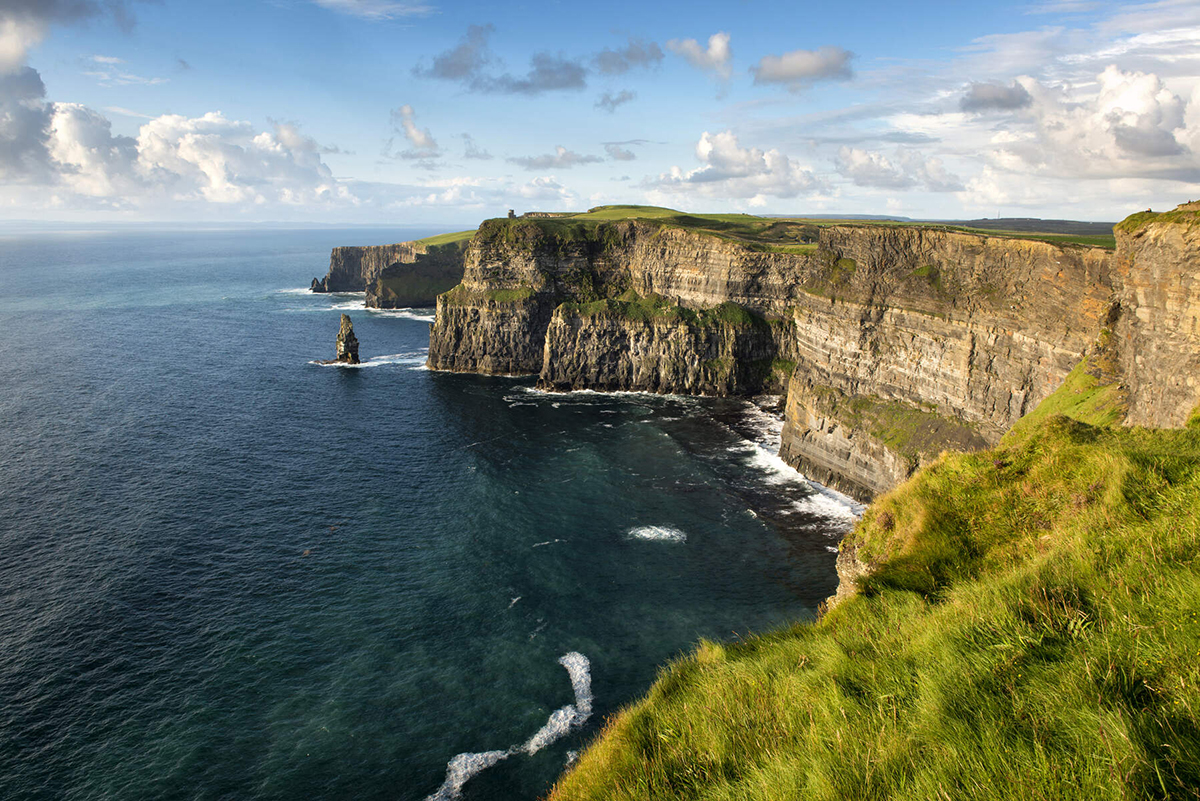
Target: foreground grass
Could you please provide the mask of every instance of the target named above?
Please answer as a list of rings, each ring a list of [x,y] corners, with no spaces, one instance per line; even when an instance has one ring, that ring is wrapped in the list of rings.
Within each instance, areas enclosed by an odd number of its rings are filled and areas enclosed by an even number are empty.
[[[550,799],[836,799],[859,798],[1097,799],[1200,798],[1200,420],[1187,429],[1155,431],[1112,427],[1114,392],[1081,371],[993,451],[946,456],[876,503],[845,544],[877,567],[858,593],[817,622],[731,645],[703,642],[694,653],[665,668],[647,697],[609,720],[602,734],[554,790]]]

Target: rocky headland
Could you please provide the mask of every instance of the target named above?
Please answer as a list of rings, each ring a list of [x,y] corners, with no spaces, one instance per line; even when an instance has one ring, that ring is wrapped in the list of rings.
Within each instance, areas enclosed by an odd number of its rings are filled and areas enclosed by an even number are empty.
[[[331,254],[329,271],[324,278],[313,278],[310,288],[313,292],[367,292],[366,305],[371,308],[404,308],[433,306],[438,295],[452,288],[461,281],[467,237],[452,235],[389,245],[333,248]]]
[[[757,236],[694,225],[693,219],[501,219],[485,221],[466,248],[462,283],[439,297],[428,359],[434,370],[537,375],[544,389],[632,390],[722,395],[786,392],[786,419],[781,456],[811,477],[866,500],[891,488],[945,450],[971,450],[994,445],[1015,422],[1058,388],[1075,365],[1102,346],[1111,358],[1113,376],[1128,388],[1129,421],[1137,424],[1181,425],[1197,400],[1200,294],[1196,274],[1197,236],[1184,219],[1196,216],[1185,207],[1168,215],[1137,215],[1117,228],[1117,248],[896,224],[791,224],[766,222]]]

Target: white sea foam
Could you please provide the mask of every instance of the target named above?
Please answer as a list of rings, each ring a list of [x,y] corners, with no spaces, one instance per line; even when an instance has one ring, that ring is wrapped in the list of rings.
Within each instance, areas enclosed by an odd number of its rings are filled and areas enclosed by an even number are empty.
[[[687,538],[686,533],[673,527],[648,525],[631,528],[626,534],[631,538],[652,541],[679,543],[685,542]]]
[[[358,364],[335,363],[324,363],[315,360],[308,363],[323,367],[332,367],[344,369],[361,369],[393,365],[424,365],[428,355],[424,350],[404,353],[369,357]],[[415,367],[411,369],[419,369]]]
[[[310,288],[306,287],[301,287],[299,288],[287,288],[276,290],[277,294],[292,294],[296,295],[313,294]]]
[[[459,754],[452,758],[448,764],[445,781],[436,792],[427,797],[426,801],[453,801],[461,797],[462,786],[475,775],[505,759],[512,754],[510,750]]]
[[[546,546],[562,542],[566,542],[566,540],[557,538],[552,540],[535,543],[530,547],[534,548]]]
[[[429,323],[434,322],[436,315],[432,310],[408,308],[394,309],[388,309],[368,308],[364,307],[364,311],[374,316],[387,317],[405,319]]]
[[[582,726],[592,714],[593,698],[591,691],[590,663],[587,657],[577,651],[564,654],[558,661],[568,671],[575,697],[575,703],[562,707],[551,714],[546,724],[525,743],[505,750],[458,754],[448,762],[445,781],[438,790],[426,797],[425,801],[457,801],[461,796],[463,787],[470,778],[511,756],[521,753],[531,755],[562,737],[572,729]]]
[[[522,752],[531,755],[566,735],[571,729],[581,727],[591,715],[593,698],[591,691],[590,663],[586,656],[576,651],[563,655],[559,660],[570,676],[575,696],[575,703],[564,706],[553,712],[544,726],[519,748]]]

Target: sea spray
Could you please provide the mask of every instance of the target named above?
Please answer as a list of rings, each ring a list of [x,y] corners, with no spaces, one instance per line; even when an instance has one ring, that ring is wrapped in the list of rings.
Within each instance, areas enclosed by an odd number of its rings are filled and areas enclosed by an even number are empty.
[[[627,533],[628,538],[652,541],[679,543],[684,543],[687,539],[686,533],[673,527],[647,525],[631,528]]]
[[[426,801],[454,801],[461,797],[462,788],[469,779],[509,757],[519,753],[532,755],[566,735],[571,730],[583,726],[592,714],[593,697],[591,691],[590,660],[579,652],[571,652],[562,656],[558,661],[568,671],[576,701],[556,710],[549,717],[547,723],[526,742],[508,749],[484,752],[471,752],[458,754],[449,761],[444,782],[433,794],[427,796]]]

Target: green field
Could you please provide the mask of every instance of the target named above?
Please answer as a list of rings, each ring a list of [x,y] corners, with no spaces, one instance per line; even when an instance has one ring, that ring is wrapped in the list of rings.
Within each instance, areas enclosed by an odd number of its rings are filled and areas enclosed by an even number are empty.
[[[937,223],[850,219],[768,218],[745,214],[690,214],[662,207],[627,205],[597,207],[584,213],[555,218],[553,222],[608,222],[626,219],[642,219],[658,221],[668,225],[699,231],[742,243],[753,248],[773,252],[809,253],[816,250],[817,229],[834,225],[917,227],[995,237],[1041,241],[1062,245],[1077,245],[1093,247],[1115,248],[1115,237],[1111,235],[1084,235],[1049,232],[1010,231],[975,228]]]
[[[1060,389],[990,451],[945,455],[896,490],[878,500],[843,545],[876,566],[858,592],[819,621],[728,645],[702,642],[694,652],[663,669],[647,697],[609,719],[602,733],[555,789],[550,799],[704,799],[710,801],[797,799],[1133,799],[1200,798],[1200,414],[1186,430],[1146,430],[1112,425],[1120,413],[1120,390],[1095,378],[1102,371],[1080,366]]]
[[[447,233],[424,238],[415,241],[415,244],[425,245],[427,247],[435,247],[462,242],[469,241],[475,234],[476,230],[468,230],[459,232]]]
[[[630,219],[641,219],[713,235],[760,251],[805,254],[817,251],[816,238],[820,228],[835,225],[917,227],[994,237],[1042,241],[1054,244],[1115,248],[1114,235],[1084,235],[1049,232],[1011,231],[975,228],[937,223],[844,219],[769,218],[745,214],[690,214],[663,207],[631,205],[614,205],[594,208],[587,212],[548,218],[516,218],[517,225],[536,225],[559,236],[564,242],[586,238],[604,223]],[[476,231],[462,231],[416,240],[429,247],[470,240]]]

